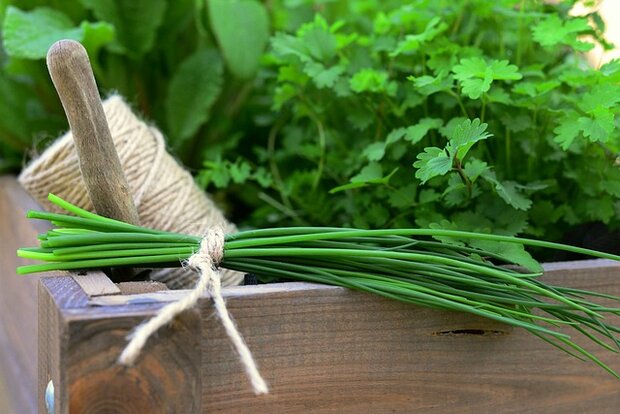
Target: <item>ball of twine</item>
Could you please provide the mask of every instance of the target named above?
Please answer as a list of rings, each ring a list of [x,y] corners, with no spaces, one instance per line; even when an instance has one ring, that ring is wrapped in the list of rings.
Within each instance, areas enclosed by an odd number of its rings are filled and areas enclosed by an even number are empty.
[[[166,150],[163,136],[159,130],[139,120],[120,96],[114,94],[102,103],[111,133],[140,218],[140,224],[147,227],[186,234],[202,235],[206,230],[215,226],[222,227],[226,233],[236,232],[236,227],[225,219],[222,213],[200,188],[195,185],[193,178]],[[67,132],[24,169],[18,179],[22,186],[47,210],[58,212],[58,208],[47,200],[47,195],[51,192],[80,207],[92,211],[93,207],[80,174],[79,164],[71,132]],[[165,283],[171,288],[188,288],[196,283],[196,274],[188,269],[156,269],[151,274],[151,278]],[[238,285],[243,281],[243,274],[223,269],[221,276],[223,286]]]

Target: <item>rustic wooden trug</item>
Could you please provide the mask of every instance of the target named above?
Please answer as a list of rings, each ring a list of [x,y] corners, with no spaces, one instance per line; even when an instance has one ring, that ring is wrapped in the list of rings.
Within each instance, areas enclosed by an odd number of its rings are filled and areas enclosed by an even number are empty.
[[[226,288],[224,292],[230,310],[270,386],[271,395],[255,397],[226,336],[213,313],[210,301],[206,299],[150,340],[135,368],[120,368],[115,362],[131,329],[184,292],[159,290],[160,286],[113,284],[102,273],[92,272],[84,276],[68,273],[42,278],[39,287],[38,372],[35,376],[33,363],[36,359],[33,282],[36,276],[15,276],[14,267],[22,261],[14,256],[16,247],[34,244],[38,226],[23,219],[24,207],[31,203],[11,178],[0,179],[0,248],[1,306],[0,396],[8,395],[9,401],[0,400],[0,412],[25,412],[44,411],[43,393],[51,378],[55,384],[56,413],[124,412],[321,413],[400,412],[471,413],[616,413],[620,404],[620,382],[593,364],[579,361],[556,350],[525,331],[464,314],[430,310],[340,288],[304,283],[292,283]],[[620,295],[620,264],[603,260],[545,264],[547,282]],[[587,349],[596,351],[613,369],[620,370],[620,357],[583,342]],[[33,382],[38,381],[38,398]]]

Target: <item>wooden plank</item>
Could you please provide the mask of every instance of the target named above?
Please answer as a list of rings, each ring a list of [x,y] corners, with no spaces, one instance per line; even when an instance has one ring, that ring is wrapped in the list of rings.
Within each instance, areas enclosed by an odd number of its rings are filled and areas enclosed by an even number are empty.
[[[28,209],[38,208],[37,204],[26,194],[13,177],[0,175],[0,278],[2,286],[0,290],[0,413],[29,413],[36,412],[37,356],[37,291],[38,276],[18,276],[15,272],[15,267],[25,263],[24,259],[17,258],[15,252],[20,247],[37,244],[36,233],[44,231],[49,227],[43,222],[29,222],[24,216]]]
[[[85,294],[91,297],[120,294],[122,292],[117,285],[109,279],[107,275],[100,271],[88,271],[72,276],[75,282],[81,287]]]
[[[581,362],[560,352],[527,332],[468,315],[430,310],[340,288],[301,283],[225,288],[227,304],[271,388],[271,394],[263,397],[253,395],[240,365],[207,299],[202,300],[197,311],[189,312],[150,341],[136,367],[126,370],[118,368],[114,362],[125,343],[125,335],[138,323],[156,312],[165,303],[146,300],[92,307],[92,300],[107,300],[121,296],[94,298],[87,304],[75,294],[69,278],[57,278],[43,281],[65,324],[64,365],[58,368],[67,371],[57,413],[66,413],[69,408],[88,411],[112,401],[117,412],[164,411],[237,413],[311,412],[326,413],[388,412],[481,413],[582,412],[615,413],[620,405],[619,381],[593,364]],[[620,264],[602,260],[545,265],[547,283],[584,288],[620,295]],[[616,370],[620,370],[618,355],[602,351],[584,341],[579,341]],[[610,318],[618,325],[620,318]]]

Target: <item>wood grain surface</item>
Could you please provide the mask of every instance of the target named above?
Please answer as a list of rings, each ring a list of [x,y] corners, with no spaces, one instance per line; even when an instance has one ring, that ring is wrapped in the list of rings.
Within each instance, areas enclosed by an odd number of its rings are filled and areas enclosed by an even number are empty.
[[[16,275],[15,270],[16,265],[25,264],[24,260],[16,257],[16,250],[20,247],[36,244],[37,233],[45,231],[47,227],[44,222],[29,222],[25,217],[26,211],[31,208],[38,208],[37,204],[26,194],[13,177],[0,177],[0,390],[0,413],[36,413],[37,355],[37,290],[38,276],[25,277]]]
[[[620,382],[591,363],[582,362],[563,354],[525,331],[464,314],[430,310],[340,288],[303,283],[291,283],[228,288],[224,290],[228,306],[271,388],[269,396],[254,397],[240,364],[206,297],[195,311],[189,312],[150,341],[135,368],[122,370],[113,363],[125,344],[124,336],[137,324],[163,306],[165,296],[178,297],[182,292],[86,297],[69,277],[44,279],[44,294],[54,301],[64,320],[65,353],[56,369],[66,372],[57,412],[99,412],[105,407],[114,407],[115,412],[292,413],[428,412],[441,413],[616,413],[620,404]],[[603,260],[547,264],[546,282],[620,294],[620,264]],[[579,341],[616,370],[620,370],[618,355],[602,351],[584,341]]]
[[[186,313],[148,342],[144,355],[133,368],[120,369],[115,362],[131,329],[184,292],[177,291],[89,297],[71,275],[41,279],[39,299],[39,411],[44,413],[43,392],[50,378],[55,384],[56,413],[142,412],[253,413],[415,413],[616,413],[620,404],[620,382],[593,364],[579,361],[562,353],[524,331],[464,314],[434,311],[336,287],[299,283],[292,283],[228,288],[223,291],[229,308],[271,388],[271,395],[254,397],[239,362],[215,315],[210,301],[204,298],[197,309]],[[9,400],[0,400],[0,413],[35,413],[36,323],[32,285],[36,277],[15,277],[16,247],[33,244],[37,229],[23,219],[24,206],[32,203],[9,177],[0,179],[0,218],[2,241],[0,266],[3,284],[0,294],[2,348],[0,352],[0,396],[9,395]],[[620,264],[603,260],[545,264],[547,282],[620,295]],[[613,368],[620,371],[620,358],[581,341]]]

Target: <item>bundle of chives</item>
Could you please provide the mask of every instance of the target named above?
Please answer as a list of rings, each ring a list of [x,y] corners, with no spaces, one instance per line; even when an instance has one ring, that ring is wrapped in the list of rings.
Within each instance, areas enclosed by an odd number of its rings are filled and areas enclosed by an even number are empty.
[[[581,290],[548,285],[539,279],[540,269],[529,269],[529,273],[523,273],[501,264],[514,264],[502,256],[476,248],[433,241],[432,237],[447,237],[463,240],[478,240],[513,243],[568,251],[620,261],[620,256],[549,242],[489,234],[433,229],[402,229],[368,230],[333,228],[300,227],[254,230],[226,235],[221,267],[254,274],[262,281],[281,279],[308,281],[351,288],[418,305],[439,309],[466,312],[523,328],[565,352],[582,360],[589,359],[620,379],[619,375],[594,355],[573,341],[569,335],[557,329],[568,326],[612,353],[620,351],[620,328],[605,322],[605,314],[620,314],[620,308],[600,305],[592,301],[597,297],[620,302],[619,297]],[[22,266],[16,270],[20,274],[46,271],[130,266],[145,267],[177,267],[199,249],[201,237],[149,229],[102,217],[79,208],[51,194],[49,200],[72,215],[32,211],[27,214],[28,218],[48,220],[57,227],[39,236],[40,247],[18,249],[18,256],[48,263]]]

